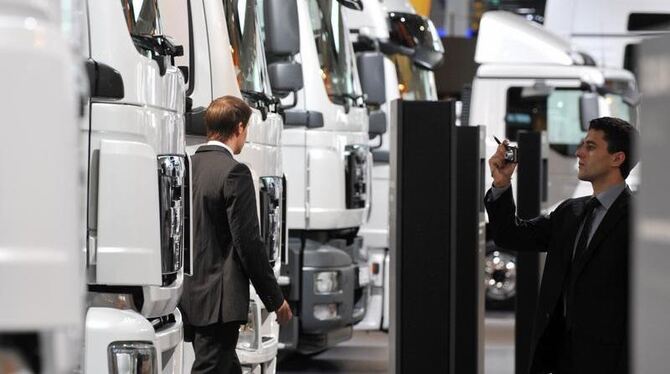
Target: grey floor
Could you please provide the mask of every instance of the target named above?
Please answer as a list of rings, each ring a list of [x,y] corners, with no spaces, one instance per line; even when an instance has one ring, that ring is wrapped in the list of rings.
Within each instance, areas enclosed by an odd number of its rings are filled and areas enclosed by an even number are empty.
[[[336,347],[317,355],[308,357],[300,356],[292,357],[279,364],[278,374],[311,373],[388,373],[388,335],[381,332],[355,332],[353,339]],[[486,343],[485,348],[485,374],[513,374],[514,350],[513,346],[514,334],[514,325],[513,314],[489,314],[486,319],[485,328]]]

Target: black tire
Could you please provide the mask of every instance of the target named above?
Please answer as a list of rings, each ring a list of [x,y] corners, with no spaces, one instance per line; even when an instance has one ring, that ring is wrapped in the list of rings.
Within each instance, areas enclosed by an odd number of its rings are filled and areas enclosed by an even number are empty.
[[[487,242],[485,262],[484,279],[486,306],[486,310],[499,311],[513,311],[515,307],[516,283],[516,254],[497,247],[493,241]]]

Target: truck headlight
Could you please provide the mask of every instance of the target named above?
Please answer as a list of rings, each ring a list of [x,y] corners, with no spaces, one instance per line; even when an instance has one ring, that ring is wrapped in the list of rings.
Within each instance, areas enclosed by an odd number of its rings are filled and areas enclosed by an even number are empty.
[[[261,233],[265,246],[269,261],[273,264],[278,259],[282,242],[282,209],[283,187],[283,181],[281,177],[260,177],[260,194],[259,198],[260,204],[260,213]]]
[[[176,273],[181,268],[183,259],[184,239],[184,217],[185,201],[184,180],[186,173],[186,163],[183,157],[179,156],[159,156],[158,161],[159,195],[161,248],[162,268],[162,275]]]
[[[314,277],[314,281],[315,293],[320,294],[324,294],[333,293],[339,291],[339,276],[337,271],[328,271],[324,272],[319,272],[315,273]]]
[[[333,320],[339,318],[337,304],[333,303],[328,304],[320,304],[314,305],[313,309],[314,317],[317,319],[322,321],[327,320]]]
[[[258,316],[258,305],[252,300],[250,302],[247,323],[240,327],[238,340],[236,348],[247,351],[256,351],[259,347],[260,334]]]
[[[108,346],[108,354],[110,373],[117,374],[133,374],[138,373],[157,374],[157,357],[156,350],[152,343],[146,342],[114,342]]]
[[[364,208],[366,204],[367,192],[368,188],[367,184],[368,168],[368,159],[369,147],[365,145],[347,145],[345,148],[345,201],[347,209],[353,209]]]

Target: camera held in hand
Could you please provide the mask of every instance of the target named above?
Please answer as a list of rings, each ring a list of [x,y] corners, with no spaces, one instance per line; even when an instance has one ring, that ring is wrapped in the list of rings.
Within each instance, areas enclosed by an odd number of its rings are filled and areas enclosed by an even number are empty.
[[[518,147],[509,145],[510,144],[505,143],[504,145],[506,150],[505,151],[504,158],[506,162],[513,163],[518,163]],[[498,144],[502,144],[502,143],[498,138],[494,136],[494,138]]]

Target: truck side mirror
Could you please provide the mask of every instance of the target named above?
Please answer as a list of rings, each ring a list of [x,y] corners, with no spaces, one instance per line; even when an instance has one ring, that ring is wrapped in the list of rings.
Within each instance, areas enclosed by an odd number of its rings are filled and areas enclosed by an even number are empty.
[[[368,130],[369,134],[369,138],[372,139],[385,133],[386,133],[387,129],[386,113],[382,110],[378,110],[370,113],[369,118],[369,128]]]
[[[295,92],[303,88],[302,66],[298,63],[289,61],[280,61],[269,64],[267,68],[269,79],[273,94],[283,98],[291,92]]]
[[[583,131],[588,131],[590,121],[594,119],[599,117],[599,105],[598,94],[591,92],[585,92],[581,94],[579,101],[579,106],[581,127]]]
[[[300,51],[299,24],[297,5],[296,0],[264,0],[265,46],[266,54],[273,56],[291,56],[296,54]]]
[[[379,52],[363,52],[358,54],[357,55],[357,64],[361,85],[363,92],[367,97],[366,103],[379,106],[386,102],[385,88],[384,55]]]

